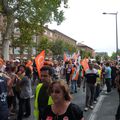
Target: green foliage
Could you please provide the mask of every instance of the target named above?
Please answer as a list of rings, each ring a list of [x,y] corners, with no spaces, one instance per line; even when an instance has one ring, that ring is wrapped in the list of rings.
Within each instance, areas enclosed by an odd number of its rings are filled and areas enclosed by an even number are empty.
[[[49,42],[48,38],[44,37],[42,37],[39,41],[37,48],[38,53],[39,53],[43,50],[47,51],[45,52],[48,53],[49,48],[50,44],[49,46]]]
[[[92,57],[92,53],[88,52],[84,50],[80,49],[80,54],[82,59],[86,57],[86,58],[90,57],[91,58]]]
[[[67,53],[72,54],[77,51],[77,48],[74,46],[66,42],[64,44],[64,51],[69,52]]]
[[[55,40],[51,46],[51,50],[53,53],[53,55],[62,55],[64,51],[64,45],[63,41],[59,40],[56,40],[56,42]]]
[[[111,56],[111,59],[116,60],[116,52],[113,52]],[[118,51],[118,56],[120,56],[120,48]]]
[[[101,56],[100,55],[96,55],[95,57],[96,61],[101,61]]]
[[[17,39],[18,38],[12,39],[13,45],[14,46],[20,45],[19,46],[21,49],[21,53],[24,51],[22,50],[26,48],[24,47],[29,47],[32,42],[31,38],[33,34],[41,33],[42,35],[43,31],[43,26],[47,23],[49,23],[53,21],[57,22],[58,25],[62,23],[65,18],[64,17],[64,13],[62,9],[61,10],[61,6],[65,8],[67,8],[68,7],[67,2],[68,4],[68,0],[0,0],[2,1],[0,5],[0,10],[6,15],[7,19],[7,25],[5,33],[7,36],[8,32],[8,29],[11,29],[11,31],[13,31],[11,26],[10,23],[15,21],[11,21],[11,18],[14,18],[14,20],[17,20],[18,24],[18,26],[17,26],[20,30],[20,37],[21,38]],[[10,38],[9,39],[11,38],[11,34],[9,33]],[[5,37],[2,39],[5,40]]]
[[[115,60],[116,58],[116,53],[114,51],[111,56],[111,59]]]

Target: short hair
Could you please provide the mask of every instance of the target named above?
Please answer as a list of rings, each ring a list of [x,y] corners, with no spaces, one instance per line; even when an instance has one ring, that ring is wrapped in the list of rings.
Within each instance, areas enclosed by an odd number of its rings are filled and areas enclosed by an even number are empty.
[[[68,87],[67,83],[63,80],[56,80],[58,81],[53,81],[50,85],[48,89],[49,96],[50,95],[51,95],[54,83],[55,84],[59,84],[61,89],[62,89],[64,95],[64,99],[67,101],[71,101],[72,97],[70,93],[69,87]]]
[[[107,61],[106,66],[109,66],[111,64],[108,62]]]
[[[44,66],[39,70],[42,71],[48,71],[49,75],[52,76],[53,72],[52,73],[52,68],[49,66]]]
[[[29,67],[26,67],[25,70],[25,75],[29,77],[30,79],[31,77],[32,72],[31,69]]]

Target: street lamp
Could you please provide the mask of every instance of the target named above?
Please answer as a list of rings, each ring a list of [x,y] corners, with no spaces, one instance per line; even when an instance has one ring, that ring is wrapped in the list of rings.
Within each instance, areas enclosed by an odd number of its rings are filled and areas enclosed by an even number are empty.
[[[118,12],[113,13],[109,13],[103,12],[104,15],[108,15],[106,14],[111,15],[115,15],[116,25],[116,59],[117,61],[118,49],[118,33],[117,22],[117,18]]]

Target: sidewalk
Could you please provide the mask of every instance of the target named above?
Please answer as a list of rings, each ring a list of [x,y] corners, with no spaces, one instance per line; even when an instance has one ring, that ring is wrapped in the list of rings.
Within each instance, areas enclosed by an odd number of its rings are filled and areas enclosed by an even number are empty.
[[[104,89],[101,94],[99,98],[98,102],[95,106],[95,107],[90,116],[88,120],[115,120],[115,116],[117,109],[119,103],[118,102],[119,98],[118,97],[117,89],[112,89],[112,92],[110,94],[106,95],[105,92],[106,90]]]

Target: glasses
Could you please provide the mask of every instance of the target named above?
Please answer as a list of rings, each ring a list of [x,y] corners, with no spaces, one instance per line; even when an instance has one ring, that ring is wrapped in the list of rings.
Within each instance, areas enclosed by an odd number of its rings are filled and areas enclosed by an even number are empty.
[[[62,92],[59,90],[51,90],[51,94],[55,93],[56,94],[60,94]]]

